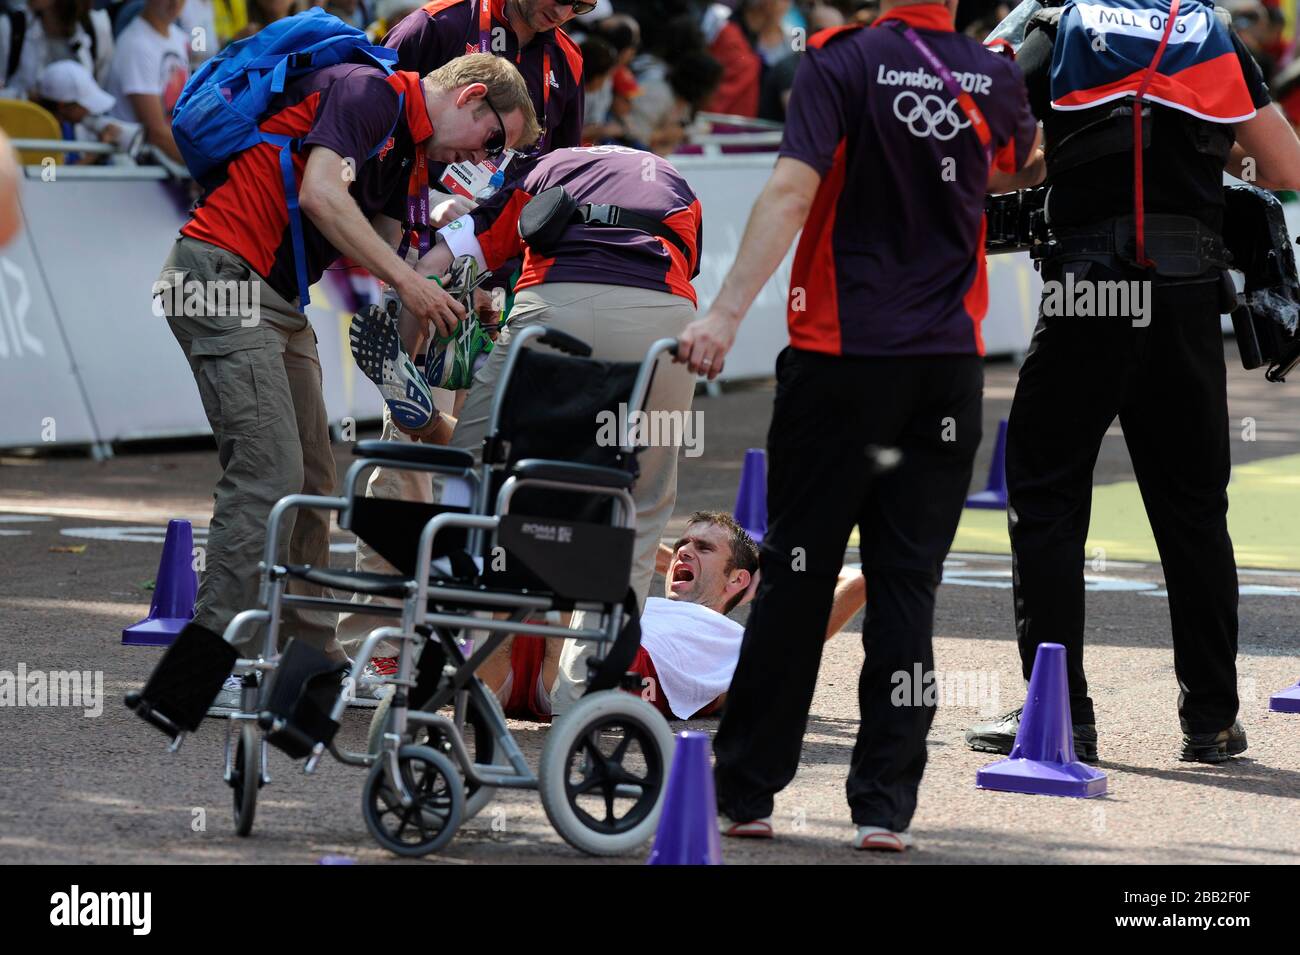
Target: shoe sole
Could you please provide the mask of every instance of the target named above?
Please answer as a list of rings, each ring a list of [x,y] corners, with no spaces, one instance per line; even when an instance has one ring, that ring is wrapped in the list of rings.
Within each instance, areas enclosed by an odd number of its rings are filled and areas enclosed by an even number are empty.
[[[901,854],[908,851],[912,848],[912,844],[896,843],[880,843],[868,842],[860,843],[854,842],[851,847],[857,851],[881,852],[897,854]]]
[[[746,828],[747,824],[742,824],[719,832],[721,836],[728,838],[755,839],[771,839],[775,836],[771,826],[763,828]]]
[[[1214,765],[1222,763],[1245,752],[1249,746],[1244,743],[1230,745],[1225,743],[1211,747],[1184,747],[1179,759],[1185,762],[1196,762]]]
[[[397,323],[380,310],[355,313],[349,327],[349,340],[353,358],[361,372],[378,387],[396,422],[408,430],[420,430],[428,425],[434,414],[433,400],[428,384],[402,347]]]

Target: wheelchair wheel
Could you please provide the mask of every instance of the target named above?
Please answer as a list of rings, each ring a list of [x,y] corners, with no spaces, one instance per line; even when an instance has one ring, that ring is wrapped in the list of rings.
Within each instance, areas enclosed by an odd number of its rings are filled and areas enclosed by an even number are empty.
[[[459,727],[471,757],[476,763],[484,765],[508,765],[504,754],[499,749],[487,719],[471,697],[468,702],[464,722]],[[496,787],[465,783],[466,802],[464,820],[470,820],[495,798]],[[414,731],[412,742],[416,745],[428,746],[444,755],[460,768],[452,755],[451,745],[440,732],[420,725]],[[381,734],[388,731],[390,715],[389,700],[384,700],[373,719],[369,744],[371,751],[378,747]],[[496,702],[490,699],[489,706]]]
[[[398,752],[398,764],[404,785],[414,797],[413,805],[404,808],[386,777],[383,761],[378,762],[371,770],[363,792],[363,813],[368,829],[380,845],[397,855],[415,857],[439,850],[450,842],[462,820],[464,808],[464,789],[463,782],[453,763],[440,753],[426,746],[403,745]]]
[[[253,827],[257,797],[261,782],[260,736],[250,723],[244,723],[241,727],[233,759],[230,784],[233,791],[235,830],[238,836],[249,836]]]
[[[640,847],[654,834],[673,752],[674,738],[663,716],[647,701],[616,689],[587,695],[554,723],[546,738],[539,767],[539,791],[545,812],[557,832],[572,846],[592,855],[615,855]]]

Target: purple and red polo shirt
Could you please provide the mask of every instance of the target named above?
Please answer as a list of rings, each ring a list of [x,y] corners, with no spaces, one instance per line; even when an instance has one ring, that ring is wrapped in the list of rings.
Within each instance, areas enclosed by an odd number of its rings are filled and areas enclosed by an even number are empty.
[[[558,149],[539,159],[527,174],[469,213],[438,231],[455,255],[473,254],[484,268],[495,269],[524,252],[522,271],[516,290],[544,283],[567,282],[597,283],[667,291],[697,303],[691,280],[698,273],[702,234],[701,203],[678,171],[665,158],[619,145]],[[579,204],[612,204],[659,219],[681,238],[690,254],[685,256],[673,242],[630,228],[576,223],[568,227],[550,256],[542,256],[524,246],[517,230],[521,208],[539,192],[561,184]]]
[[[890,22],[909,24],[977,104],[989,126],[994,167],[1012,173],[1025,165],[1037,131],[1020,72],[1012,60],[992,54],[971,38],[953,32],[952,16],[939,3],[897,7],[868,28],[849,26],[814,34],[794,81],[780,153],[809,165],[823,176],[794,257],[788,315],[792,347],[837,355],[870,356],[983,353],[980,325],[987,309],[983,211],[991,161],[965,114],[921,53]]]
[[[419,77],[411,72],[398,71],[389,76],[374,66],[342,64],[314,71],[288,84],[284,92],[272,100],[266,119],[259,125],[263,131],[302,139],[302,148],[291,157],[299,187],[311,147],[324,146],[352,163],[356,175],[348,190],[368,220],[379,213],[403,222],[415,155],[433,134]],[[286,300],[294,301],[299,292],[278,148],[262,142],[239,153],[229,161],[222,181],[201,198],[180,233],[218,246],[243,258]],[[306,214],[302,219],[308,282],[315,283],[340,254]]]

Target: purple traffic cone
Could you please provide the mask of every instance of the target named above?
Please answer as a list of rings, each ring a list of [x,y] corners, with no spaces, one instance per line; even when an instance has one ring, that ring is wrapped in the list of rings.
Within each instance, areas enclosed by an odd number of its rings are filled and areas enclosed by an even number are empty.
[[[652,851],[647,861],[648,865],[722,865],[721,844],[716,811],[716,799],[711,766],[711,744],[708,734],[695,731],[682,731],[678,736],[660,818]]]
[[[1106,794],[1106,774],[1077,760],[1074,748],[1066,668],[1066,650],[1061,644],[1045,643],[1038,646],[1019,728],[1010,757],[981,768],[977,774],[977,787],[1001,791],[1087,798]]]
[[[193,566],[193,536],[191,522],[184,520],[173,520],[169,522],[149,614],[145,619],[123,629],[122,645],[169,646],[183,628],[192,618],[197,589],[197,574]]]
[[[767,527],[766,488],[766,462],[764,449],[747,449],[744,461],[734,509],[734,516],[737,522],[757,543],[762,543]]]
[[[1007,506],[1007,492],[1005,472],[1005,454],[1008,423],[1005,418],[999,422],[998,432],[990,465],[988,479],[985,490],[969,496],[966,501],[966,508],[997,509],[1005,510]]]
[[[1293,686],[1273,694],[1270,698],[1269,709],[1276,712],[1300,713],[1300,682]]]

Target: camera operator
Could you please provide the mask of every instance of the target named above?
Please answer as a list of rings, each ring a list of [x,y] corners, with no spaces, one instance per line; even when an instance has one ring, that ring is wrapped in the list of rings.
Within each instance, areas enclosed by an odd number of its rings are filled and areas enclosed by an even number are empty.
[[[1225,364],[1220,316],[1233,296],[1225,287],[1223,170],[1270,189],[1300,186],[1300,143],[1270,99],[1258,66],[1211,5],[1193,1],[1161,0],[1107,0],[1107,7],[1073,3],[1037,13],[1018,55],[1034,113],[1043,121],[1049,192],[1045,211],[1052,239],[1035,250],[1045,283],[1040,318],[1020,375],[1010,414],[1006,453],[1016,623],[1023,674],[1028,680],[1039,642],[1065,644],[1076,752],[1085,761],[1097,760],[1095,717],[1083,669],[1084,549],[1090,514],[1092,472],[1103,437],[1118,415],[1161,558],[1169,598],[1184,761],[1221,762],[1246,750],[1246,734],[1236,718],[1237,579],[1226,519],[1230,456]],[[1020,719],[1020,710],[965,734],[972,749],[1010,753]],[[1094,295],[1092,307],[1072,309],[1062,289]],[[1117,309],[1100,308],[1106,293]],[[1139,122],[1143,149],[1134,150]]]

